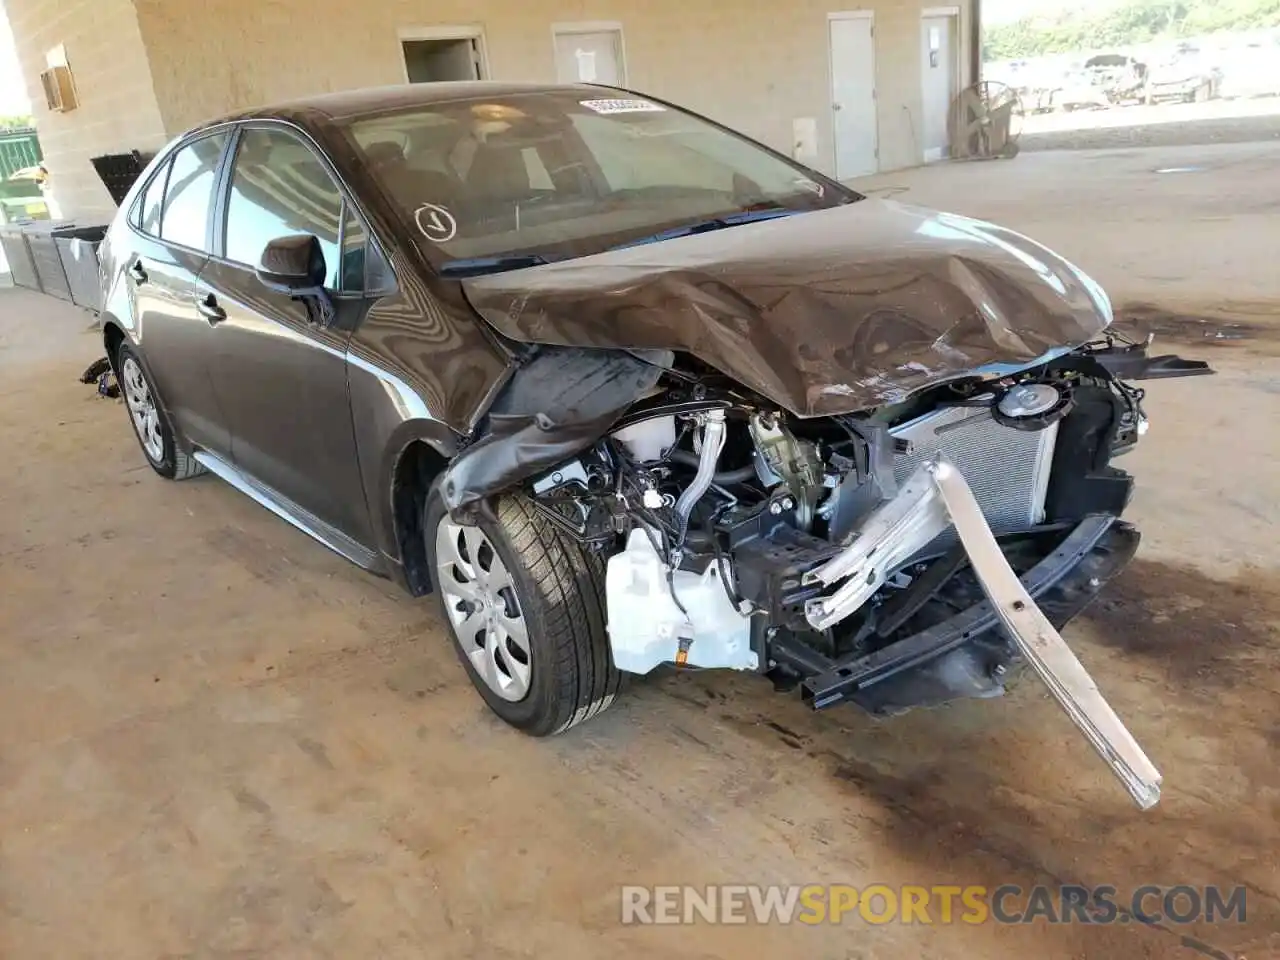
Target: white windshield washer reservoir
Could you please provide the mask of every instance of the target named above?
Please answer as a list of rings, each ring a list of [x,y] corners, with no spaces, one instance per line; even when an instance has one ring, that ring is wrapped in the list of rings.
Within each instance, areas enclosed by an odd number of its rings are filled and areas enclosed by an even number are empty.
[[[675,445],[676,439],[675,416],[660,416],[631,425],[612,434],[613,438],[622,443],[634,460],[641,463],[654,461],[660,459]]]

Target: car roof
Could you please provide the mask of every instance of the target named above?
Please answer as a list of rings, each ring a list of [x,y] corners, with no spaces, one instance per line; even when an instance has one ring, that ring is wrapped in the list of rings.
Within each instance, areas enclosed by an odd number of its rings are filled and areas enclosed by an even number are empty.
[[[534,93],[570,93],[578,95],[617,91],[613,88],[584,84],[556,84],[491,81],[447,81],[364,88],[329,93],[258,107],[219,118],[201,126],[210,126],[221,123],[254,119],[275,119],[296,120],[302,117],[321,122],[344,123],[366,116],[374,116],[403,109],[451,101]]]

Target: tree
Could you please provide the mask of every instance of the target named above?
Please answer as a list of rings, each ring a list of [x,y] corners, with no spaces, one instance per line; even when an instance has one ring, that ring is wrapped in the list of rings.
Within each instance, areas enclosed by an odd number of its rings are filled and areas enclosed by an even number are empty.
[[[1026,18],[1007,24],[993,26],[986,31],[983,47],[984,58],[988,60],[1018,59],[1048,54],[1132,46],[1163,39],[1173,39],[1221,31],[1263,29],[1280,25],[1280,0],[1132,0],[1118,7],[1091,16],[1070,11],[1055,18]]]

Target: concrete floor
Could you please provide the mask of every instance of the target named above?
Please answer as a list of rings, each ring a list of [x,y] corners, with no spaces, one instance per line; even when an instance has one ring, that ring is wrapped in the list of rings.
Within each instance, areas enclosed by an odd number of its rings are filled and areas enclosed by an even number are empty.
[[[1280,95],[1256,98],[1220,99],[1198,103],[1167,103],[1150,106],[1130,105],[1101,110],[1050,113],[1025,116],[1019,142],[1021,150],[1108,149],[1119,147],[1144,147],[1272,141],[1280,137]]]
[[[642,682],[608,715],[555,741],[530,741],[484,711],[451,652],[432,607],[358,571],[213,478],[166,484],[145,466],[120,404],[99,399],[75,377],[100,352],[84,315],[47,298],[0,290],[0,878],[0,958],[16,958],[624,958],[812,957],[818,960],[891,958],[1260,957],[1280,955],[1280,649],[1277,423],[1280,383],[1270,341],[1210,341],[1182,350],[1212,357],[1221,376],[1151,384],[1152,433],[1124,463],[1142,484],[1132,512],[1147,534],[1139,560],[1067,636],[1166,777],[1163,802],[1139,814],[1036,680],[1025,677],[1011,696],[877,722],[849,709],[816,715],[750,677],[672,674]],[[1185,157],[1211,166],[1201,175],[1143,175],[1180,157],[1033,157],[884,178],[907,198],[1002,217],[1072,254],[1131,299],[1255,304],[1254,315],[1280,316],[1272,273],[1280,160],[1275,148],[1204,148]],[[1075,882],[1131,888],[1141,883],[1248,885],[1248,922],[1213,926],[911,926],[638,928],[619,925],[618,885],[801,882],[988,885]]]

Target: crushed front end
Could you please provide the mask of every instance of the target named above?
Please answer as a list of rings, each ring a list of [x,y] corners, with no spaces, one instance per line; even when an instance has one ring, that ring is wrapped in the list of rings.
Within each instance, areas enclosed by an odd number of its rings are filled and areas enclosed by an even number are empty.
[[[1134,481],[1111,461],[1133,447],[1147,427],[1142,391],[1120,378],[1209,372],[1201,365],[1147,357],[1144,349],[1104,340],[1012,374],[978,373],[912,394],[900,402],[845,416],[797,417],[687,359],[668,368],[601,440],[525,482],[526,493],[556,524],[597,548],[607,563],[606,590],[611,651],[619,669],[644,674],[662,664],[756,671],[783,689],[797,688],[816,710],[848,701],[880,714],[961,698],[999,696],[1012,669],[1029,661],[1144,808],[1157,799],[1159,778],[1057,633],[1133,557],[1139,533],[1122,519]]]
[[[864,199],[828,209],[464,281],[467,299],[520,365],[473,444],[451,463],[443,487],[450,511],[474,509],[493,496],[519,490],[566,531],[597,550],[605,565],[609,645],[617,667],[642,674],[663,663],[757,671],[821,708],[848,701],[878,713],[1001,693],[1010,670],[1031,664],[1142,806],[1155,802],[1159,779],[1057,633],[1133,555],[1139,535],[1123,519],[1133,480],[1111,462],[1137,442],[1147,425],[1137,380],[1210,372],[1204,364],[1147,355],[1147,345],[1117,343],[1106,292],[1080,269],[1027,236],[997,225],[886,201]]]

